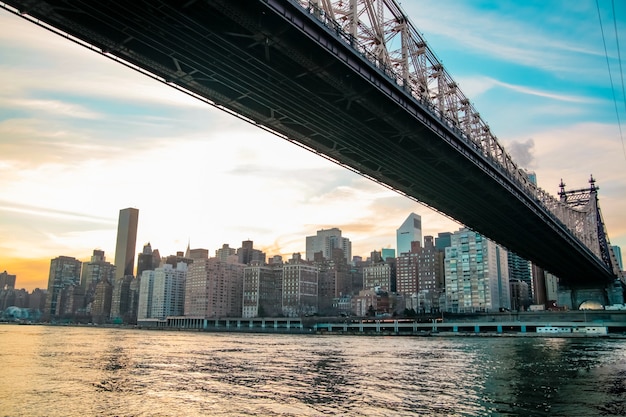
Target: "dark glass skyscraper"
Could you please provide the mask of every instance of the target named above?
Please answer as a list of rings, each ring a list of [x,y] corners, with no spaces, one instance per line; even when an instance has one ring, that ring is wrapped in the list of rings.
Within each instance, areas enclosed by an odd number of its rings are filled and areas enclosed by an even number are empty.
[[[130,208],[120,210],[119,216],[115,258],[116,273],[113,287],[110,317],[113,322],[129,322],[133,321],[133,315],[132,308],[133,304],[131,288],[133,283],[134,261],[138,222],[138,209]]]
[[[115,256],[116,275],[115,276],[116,280],[128,276],[134,275],[134,262],[138,223],[138,214],[139,210],[134,208],[121,209],[119,215],[117,238]]]

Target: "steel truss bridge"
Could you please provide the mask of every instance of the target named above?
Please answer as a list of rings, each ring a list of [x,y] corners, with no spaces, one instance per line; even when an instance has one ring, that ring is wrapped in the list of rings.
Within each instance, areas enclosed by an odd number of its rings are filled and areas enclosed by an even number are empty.
[[[594,181],[588,190],[572,194],[563,189],[557,198],[533,184],[525,171],[514,162],[483,119],[433,53],[395,0],[101,0],[11,0],[0,3],[4,8],[65,37],[273,133],[428,206],[464,224],[574,285],[607,284],[621,277],[603,225]]]

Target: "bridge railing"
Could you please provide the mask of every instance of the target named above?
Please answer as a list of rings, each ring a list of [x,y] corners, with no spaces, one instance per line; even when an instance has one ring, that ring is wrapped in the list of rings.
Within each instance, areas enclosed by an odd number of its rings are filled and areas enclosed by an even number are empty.
[[[589,207],[573,208],[531,182],[526,171],[516,164],[475,108],[443,66],[395,0],[292,0],[301,6],[333,32],[340,39],[351,47],[417,101],[433,116],[452,131],[482,158],[511,182],[518,190],[509,189],[515,194],[520,191],[543,208],[544,213],[537,213],[543,217],[547,216],[565,228],[597,256],[600,256],[597,239],[589,236],[589,228],[584,225],[589,215]]]

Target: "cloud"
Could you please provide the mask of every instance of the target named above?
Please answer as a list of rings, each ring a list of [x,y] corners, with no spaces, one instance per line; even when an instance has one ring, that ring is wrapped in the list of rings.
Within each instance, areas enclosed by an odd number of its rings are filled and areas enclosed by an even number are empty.
[[[569,189],[587,188],[590,175],[594,176],[600,189],[599,196],[609,231],[622,230],[626,227],[625,218],[619,213],[626,213],[626,187],[623,174],[626,160],[616,125],[596,123],[579,123],[570,125],[552,128],[534,132],[532,141],[533,163],[539,186],[555,196],[562,178]],[[513,142],[529,144],[527,139],[515,138]],[[626,245],[626,241],[620,244]]]
[[[530,138],[524,141],[514,141],[506,145],[508,151],[512,158],[515,162],[519,166],[523,168],[533,168],[533,158],[534,140]]]
[[[86,213],[82,213],[64,210],[52,209],[46,206],[38,206],[16,203],[12,201],[6,201],[0,200],[0,211],[8,215],[9,212],[16,213],[27,214],[30,216],[43,217],[60,220],[70,220],[74,222],[78,221],[93,224],[93,223],[104,224],[116,224],[115,218],[110,217],[101,217]]]
[[[93,119],[102,118],[101,114],[89,110],[83,106],[57,100],[15,99],[8,99],[0,102],[1,104],[11,108],[14,110],[25,109],[35,112],[40,111],[56,116],[87,119]]]
[[[487,76],[471,76],[469,77],[460,77],[459,81],[463,86],[464,93],[469,97],[476,97],[489,91],[499,87],[518,93],[529,96],[533,96],[541,98],[547,98],[558,102],[562,102],[582,104],[600,104],[600,100],[586,96],[573,95],[560,93],[552,91],[535,88],[517,84],[509,83]]]
[[[501,86],[520,93],[546,98],[559,101],[590,104],[599,102],[600,101],[589,97],[576,96],[570,95],[560,94],[519,85],[512,84],[494,80],[493,85]]]

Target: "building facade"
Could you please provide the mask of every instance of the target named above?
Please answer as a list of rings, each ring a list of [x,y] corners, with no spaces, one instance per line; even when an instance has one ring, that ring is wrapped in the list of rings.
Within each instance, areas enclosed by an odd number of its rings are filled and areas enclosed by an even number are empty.
[[[4,289],[8,289],[15,288],[16,279],[16,275],[12,275],[10,274],[5,270],[5,271],[0,273],[0,290]]]
[[[187,274],[187,264],[181,262],[174,268],[171,264],[166,264],[162,267],[151,270],[145,270],[141,276],[137,310],[137,320],[149,319],[147,318],[162,320],[169,316],[180,316],[184,314],[185,285]]]
[[[535,292],[533,284],[532,266],[531,262],[512,252],[508,252],[507,256],[509,275],[509,279],[512,281],[521,281],[527,284],[525,287],[528,292],[525,297],[518,298],[518,301],[524,299],[526,303],[525,305],[517,305],[515,309],[518,310],[525,310],[532,302],[535,297]]]
[[[242,313],[244,265],[234,262],[224,262],[219,258],[197,259],[188,267],[185,291],[184,316],[209,318],[230,317],[240,317]]]
[[[109,280],[102,280],[96,285],[91,310],[92,321],[100,325],[109,321],[111,309],[113,286]]]
[[[396,260],[390,258],[388,261],[380,262],[363,267],[363,290],[375,290],[377,289],[386,292],[396,292]]]
[[[107,279],[111,284],[114,280],[115,274],[115,266],[106,260],[104,252],[103,250],[94,250],[89,262],[84,263],[82,267],[81,281],[81,285],[87,293],[93,293],[95,290],[95,286],[101,281]]]
[[[274,263],[271,265],[261,265],[259,264],[245,267],[244,271],[243,288],[242,313],[242,318],[267,317],[275,317],[282,313],[282,263]]]
[[[415,213],[411,213],[396,231],[397,255],[399,256],[403,253],[410,252],[411,248],[411,242],[418,242],[422,243],[421,217]]]
[[[332,259],[333,250],[337,248],[342,250],[347,263],[351,262],[352,256],[352,252],[351,243],[349,239],[342,236],[341,230],[337,228],[333,228],[329,229],[318,230],[315,236],[306,236],[306,260],[313,261],[316,253],[321,253],[324,258],[328,259]]]
[[[319,272],[318,267],[301,261],[297,257],[293,257],[288,263],[283,265],[282,284],[282,312],[285,317],[297,317],[315,314],[318,312],[318,294]]]
[[[446,311],[455,313],[488,312],[499,311],[500,308],[510,308],[510,300],[507,257],[506,251],[487,238],[466,228],[462,228],[452,235],[450,247],[446,248],[445,257],[445,277]]]
[[[44,318],[48,319],[60,316],[68,309],[67,288],[80,287],[80,279],[82,262],[72,257],[60,256],[51,260],[48,283],[46,302],[43,314]]]
[[[115,278],[118,279],[125,277],[134,275],[134,263],[135,251],[138,223],[138,209],[132,208],[121,209],[119,213],[115,258],[116,274]]]

